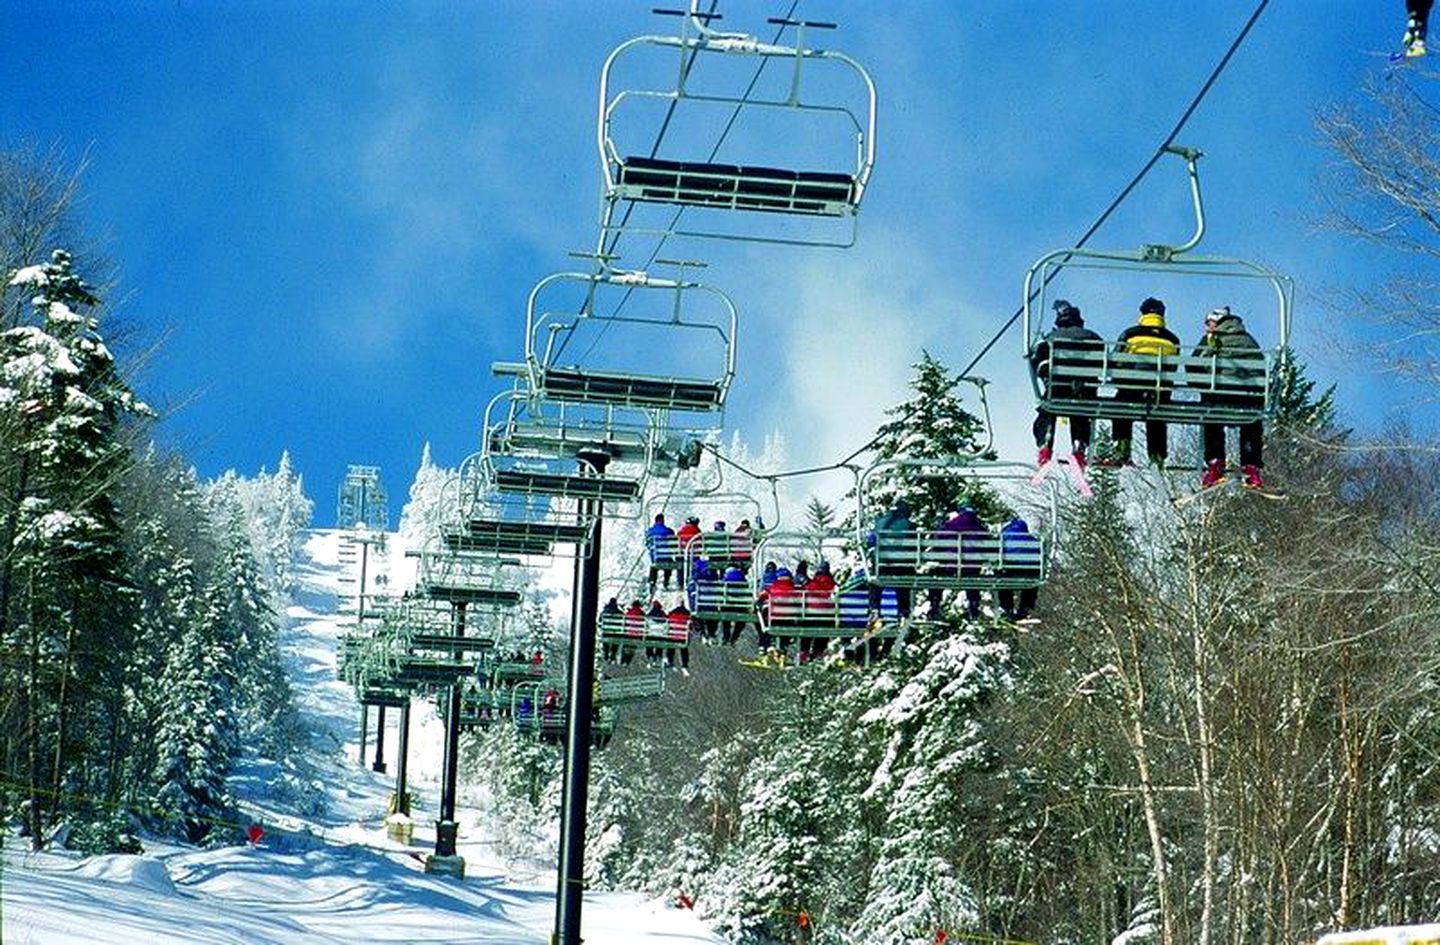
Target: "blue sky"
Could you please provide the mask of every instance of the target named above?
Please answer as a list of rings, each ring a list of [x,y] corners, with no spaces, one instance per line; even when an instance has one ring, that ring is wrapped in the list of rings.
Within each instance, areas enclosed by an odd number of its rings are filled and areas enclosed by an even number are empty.
[[[565,253],[595,245],[600,175],[595,144],[596,78],[609,50],[632,35],[673,31],[676,21],[650,15],[651,3],[586,3],[80,2],[10,3],[0,47],[0,147],[28,141],[88,157],[86,219],[122,267],[125,316],[170,339],[138,381],[144,396],[172,412],[163,429],[207,477],[229,468],[252,473],[289,448],[326,523],[347,462],[380,465],[397,514],[426,439],[439,462],[455,466],[478,445],[483,405],[504,386],[489,364],[522,357],[526,293],[542,276],[577,265]],[[726,423],[753,443],[782,428],[797,466],[834,461],[868,439],[884,408],[897,401],[922,347],[961,368],[1015,310],[1025,269],[1043,252],[1071,243],[1149,157],[1253,9],[1250,0],[1195,4],[960,2],[846,3],[800,0],[798,15],[841,25],[814,41],[863,62],[880,90],[878,157],[855,248],[826,251],[690,241],[663,251],[709,262],[706,280],[732,295],[740,311],[739,367]],[[1345,378],[1342,401],[1350,411],[1382,407],[1392,381],[1369,376],[1365,400],[1353,366],[1332,358],[1359,331],[1317,304],[1336,287],[1373,277],[1376,260],[1315,227],[1314,177],[1328,160],[1312,127],[1316,107],[1349,98],[1367,75],[1382,77],[1403,26],[1403,3],[1275,0],[1179,141],[1202,148],[1209,251],[1259,260],[1296,277],[1295,345],[1321,379]],[[1184,238],[1192,229],[1180,163],[1163,162],[1091,244],[1119,248]],[[1015,328],[976,369],[989,379],[1004,454],[1028,461],[1029,390]],[[789,2],[722,1],[723,27],[765,34]],[[1172,325],[1189,341],[1211,299],[1171,301]],[[1091,325],[1114,335],[1133,312],[1086,310]],[[702,157],[714,142],[702,126],[671,142]],[[622,265],[640,263],[652,246],[638,238],[622,244]]]

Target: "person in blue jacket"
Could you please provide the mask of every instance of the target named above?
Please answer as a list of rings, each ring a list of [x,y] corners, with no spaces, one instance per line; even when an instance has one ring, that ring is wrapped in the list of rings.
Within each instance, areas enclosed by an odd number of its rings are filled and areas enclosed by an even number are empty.
[[[1038,580],[1041,573],[1043,552],[1039,538],[1029,531],[1028,523],[1021,517],[1014,517],[1001,530],[1001,568],[997,569],[995,576]],[[1038,587],[1032,586],[1019,589],[1017,607],[1016,590],[1012,588],[1002,588],[997,591],[997,597],[1004,617],[1012,622],[1026,619],[1035,607],[1038,595]]]
[[[651,561],[648,578],[649,591],[652,596],[655,592],[658,578],[663,574],[663,585],[666,590],[671,589],[672,579],[680,564],[678,545],[674,530],[667,525],[663,513],[655,515],[653,524],[645,531],[645,545]]]
[[[713,585],[720,581],[721,575],[712,568],[707,558],[696,558],[693,563],[687,587],[687,595],[692,616],[706,610],[705,604],[713,606],[712,595],[708,592],[704,595],[705,601],[701,602],[701,585]],[[698,628],[707,642],[713,642],[716,635],[716,621],[701,619],[697,616],[694,620]]]
[[[732,601],[744,598],[748,592],[748,580],[744,571],[738,564],[731,564],[724,572],[722,580],[727,586],[726,601]],[[733,645],[737,643],[745,625],[744,621],[732,619],[720,622],[721,642],[727,645]]]

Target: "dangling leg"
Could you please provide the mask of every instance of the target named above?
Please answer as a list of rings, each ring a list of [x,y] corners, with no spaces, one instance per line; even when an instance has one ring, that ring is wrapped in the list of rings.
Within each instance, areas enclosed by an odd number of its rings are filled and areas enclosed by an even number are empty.
[[[1021,589],[1019,596],[1019,607],[1016,613],[1017,619],[1025,619],[1033,610],[1036,604],[1038,596],[1038,588],[1032,587]]]
[[[1052,458],[1055,416],[1042,409],[1037,409],[1036,416],[1032,426],[1032,431],[1038,452],[1037,465],[1045,465]]]
[[[1246,485],[1252,488],[1260,488],[1264,484],[1259,470],[1263,467],[1263,422],[1258,420],[1239,426],[1239,441],[1240,457]]]
[[[1434,0],[1407,0],[1407,27],[1404,39],[1405,54],[1408,58],[1426,55],[1426,42],[1428,31],[1428,19]]]
[[[1127,418],[1116,418],[1111,420],[1111,437],[1113,444],[1114,465],[1125,465],[1131,462],[1131,445],[1133,434],[1133,419]]]
[[[1168,457],[1168,427],[1165,421],[1151,420],[1146,420],[1147,453],[1151,464],[1163,468]]]
[[[1084,456],[1088,454],[1088,450],[1091,442],[1093,426],[1091,418],[1082,416],[1073,416],[1069,418],[1072,452]]]
[[[1201,481],[1201,488],[1208,488],[1217,484],[1224,477],[1226,457],[1225,448],[1225,427],[1220,424],[1204,424],[1202,430],[1202,443],[1205,466]]]
[[[996,593],[997,599],[1002,613],[1005,619],[1012,621],[1016,619],[1015,603],[1015,592],[1009,588],[999,588]]]

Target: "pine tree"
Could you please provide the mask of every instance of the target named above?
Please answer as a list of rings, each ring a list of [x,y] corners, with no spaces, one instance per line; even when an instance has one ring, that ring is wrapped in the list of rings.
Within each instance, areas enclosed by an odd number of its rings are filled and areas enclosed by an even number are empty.
[[[824,558],[823,540],[830,535],[837,521],[835,509],[818,498],[811,496],[805,511],[805,529],[812,542],[812,558],[817,561]]]
[[[409,547],[419,548],[435,538],[443,525],[459,517],[458,497],[453,488],[454,473],[434,464],[430,445],[427,440],[423,446],[419,465],[409,490],[408,499],[400,514],[399,533]]]
[[[32,290],[37,324],[20,325],[0,334],[0,428],[5,432],[0,480],[0,646],[27,654],[22,669],[6,675],[4,689],[21,695],[7,707],[5,771],[28,784],[32,841],[38,845],[47,807],[60,803],[61,785],[74,783],[73,759],[91,756],[93,700],[99,696],[99,680],[113,679],[115,649],[107,629],[130,624],[124,612],[134,603],[125,578],[114,497],[131,459],[120,432],[125,421],[153,414],[124,384],[90,314],[98,299],[73,270],[69,254],[56,249],[49,263],[17,270],[8,282]],[[101,657],[79,661],[81,652]]]
[[[285,677],[278,646],[279,623],[269,587],[253,552],[250,529],[236,489],[238,480],[222,478],[207,494],[208,515],[216,536],[217,556],[205,582],[205,594],[216,620],[216,641],[228,658],[227,672],[237,683],[232,702],[224,708],[248,740],[258,741],[257,747],[273,749],[292,712],[289,684]]]
[[[994,811],[978,800],[987,794],[979,787],[991,776],[984,708],[1009,685],[1007,647],[998,643],[984,644],[967,634],[943,634],[902,655],[890,681],[882,681],[875,692],[884,699],[860,719],[884,745],[884,753],[865,792],[871,801],[882,806],[885,831],[880,841],[864,907],[853,929],[860,941],[898,944],[915,940],[918,931],[928,938],[941,929],[951,934],[972,927],[977,917],[972,877],[964,875],[960,865]]]
[[[154,737],[162,710],[164,691],[159,684],[171,659],[174,642],[181,639],[203,604],[198,570],[215,556],[195,472],[173,458],[160,460],[151,449],[129,478],[125,529],[130,578],[136,589],[138,605],[125,654],[122,679],[114,692],[116,700],[110,749],[113,780],[123,787],[123,799],[130,804],[149,794],[157,759]]]
[[[908,383],[914,395],[886,411],[887,421],[878,429],[873,446],[874,462],[901,459],[951,463],[979,458],[993,460],[993,452],[978,458],[984,433],[984,423],[964,406],[955,389],[960,380],[927,351],[914,366],[915,374]],[[866,489],[865,518],[870,521],[902,499],[908,503],[912,520],[919,528],[935,524],[961,505],[970,504],[985,522],[997,521],[1008,512],[993,491],[961,475],[926,476],[914,467],[894,466],[873,477]]]
[[[192,618],[171,654],[162,676],[163,702],[155,737],[157,758],[154,779],[158,786],[153,795],[152,810],[165,824],[180,828],[190,842],[198,843],[210,836],[215,820],[223,818],[231,803],[224,781],[235,749],[231,695],[235,680],[226,665],[225,653],[215,633],[225,618],[213,605]]]

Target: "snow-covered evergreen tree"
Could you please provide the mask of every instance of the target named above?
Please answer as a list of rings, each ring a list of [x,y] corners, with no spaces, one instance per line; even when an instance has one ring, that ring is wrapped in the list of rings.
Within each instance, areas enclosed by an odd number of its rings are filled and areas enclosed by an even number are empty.
[[[407,547],[420,548],[435,536],[445,522],[454,520],[459,516],[458,499],[455,483],[456,472],[438,466],[433,462],[430,444],[427,440],[423,446],[418,468],[409,490],[408,499],[401,511],[399,533]]]
[[[263,740],[265,748],[277,748],[274,742],[291,711],[289,684],[285,677],[278,646],[279,620],[269,589],[253,551],[252,535],[234,477],[226,476],[213,486],[207,496],[208,515],[214,528],[218,554],[204,591],[216,621],[214,640],[228,659],[227,671],[237,683],[228,712],[247,738]]]
[[[93,722],[101,679],[114,680],[110,627],[130,624],[125,612],[133,602],[125,576],[114,497],[131,457],[120,430],[127,420],[152,414],[123,381],[91,315],[99,300],[73,270],[68,253],[57,249],[48,263],[26,267],[13,274],[8,284],[32,290],[36,323],[20,325],[0,334],[0,431],[4,432],[0,473],[0,644],[31,655],[20,670],[6,669],[5,690],[22,696],[7,704],[6,771],[25,771],[36,843],[47,808],[63,802],[58,789],[77,780],[67,769],[73,759],[99,752]]]
[[[154,776],[157,786],[152,799],[152,812],[170,829],[180,828],[187,839],[197,843],[206,839],[231,805],[225,782],[236,749],[232,694],[237,683],[227,665],[226,653],[214,633],[224,622],[223,601],[214,601],[188,622],[161,675],[162,704],[155,737],[157,759]]]
[[[859,940],[894,945],[932,937],[941,930],[953,934],[972,928],[977,916],[972,888],[960,865],[967,847],[977,841],[972,829],[992,814],[973,799],[985,794],[975,789],[988,775],[989,754],[983,709],[1008,683],[1005,667],[1009,649],[1000,643],[982,643],[968,634],[944,634],[902,655],[893,675],[898,686],[886,700],[861,717],[861,725],[877,727],[885,752],[866,791],[867,799],[883,806],[885,825],[864,906],[853,929]]]
[[[293,564],[303,542],[303,530],[310,526],[314,509],[314,502],[304,494],[302,478],[294,471],[288,451],[283,451],[275,473],[271,474],[263,470],[253,478],[242,477],[232,471],[225,477],[243,511],[253,553],[269,586],[282,595],[290,592],[294,583]]]
[[[956,390],[960,380],[927,351],[914,366],[915,372],[909,383],[913,395],[886,411],[887,420],[877,431],[873,448],[874,462],[896,459],[932,459],[943,463],[976,458],[985,440],[984,422],[966,408]],[[962,504],[971,504],[985,522],[999,521],[1006,511],[992,490],[960,475],[923,476],[915,468],[891,467],[873,478],[867,488],[865,520],[872,521],[902,498],[909,504],[912,521],[921,529],[937,523]]]

